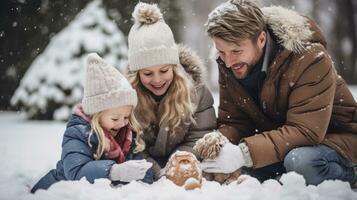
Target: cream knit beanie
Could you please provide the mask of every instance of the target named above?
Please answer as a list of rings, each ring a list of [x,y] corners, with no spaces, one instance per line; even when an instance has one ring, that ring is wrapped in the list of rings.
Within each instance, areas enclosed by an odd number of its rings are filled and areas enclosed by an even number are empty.
[[[136,106],[137,102],[137,98],[136,91],[132,87],[126,78],[115,68],[107,63],[100,57],[96,53],[92,53],[87,56],[86,65],[86,81],[84,87],[84,96],[82,100],[82,104],[84,112],[89,115],[108,109],[121,106],[129,105]]]
[[[159,8],[156,4],[150,4],[139,2],[136,6],[132,15],[135,21],[129,33],[128,39],[129,53],[128,51],[129,67],[130,71],[134,71],[155,65],[168,64],[179,64],[179,56],[177,47],[171,29],[165,22]]]

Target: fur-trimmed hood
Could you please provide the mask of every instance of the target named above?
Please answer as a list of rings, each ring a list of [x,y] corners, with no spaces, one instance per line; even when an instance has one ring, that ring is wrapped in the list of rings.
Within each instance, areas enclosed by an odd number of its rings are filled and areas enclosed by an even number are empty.
[[[300,52],[305,49],[306,45],[310,43],[320,43],[326,47],[326,41],[320,30],[316,24],[310,19],[306,17],[301,15],[295,11],[285,8],[279,6],[263,7],[262,11],[265,17],[268,28],[272,30],[273,34],[276,36],[277,42],[288,50],[295,52]]]
[[[177,48],[178,46],[180,64],[181,64],[187,74],[189,74],[196,85],[200,85],[204,83],[204,66],[203,62],[196,52],[186,46],[179,44],[178,43]]]

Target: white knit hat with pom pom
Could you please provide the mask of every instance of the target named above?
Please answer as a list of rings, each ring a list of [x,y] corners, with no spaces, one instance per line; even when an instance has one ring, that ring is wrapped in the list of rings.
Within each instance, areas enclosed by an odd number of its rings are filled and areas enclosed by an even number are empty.
[[[179,64],[179,56],[176,44],[171,29],[164,21],[160,10],[156,4],[150,4],[139,2],[136,6],[132,15],[135,21],[129,33],[128,40],[129,51],[128,54],[130,71],[136,71],[148,67],[164,64]]]

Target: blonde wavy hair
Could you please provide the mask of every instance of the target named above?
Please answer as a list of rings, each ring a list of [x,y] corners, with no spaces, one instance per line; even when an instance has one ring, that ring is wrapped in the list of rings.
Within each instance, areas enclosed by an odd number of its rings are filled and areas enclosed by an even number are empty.
[[[90,135],[88,138],[88,142],[91,147],[90,139],[94,132],[98,139],[98,145],[95,155],[94,153],[94,158],[97,160],[101,158],[105,150],[109,148],[110,147],[110,143],[105,138],[104,130],[100,124],[100,120],[103,115],[104,115],[104,111],[100,111],[102,112],[95,113],[91,118],[91,128]],[[141,128],[133,111],[130,115],[129,117],[129,121],[128,126],[137,133],[135,140],[136,147],[133,152],[135,153],[143,151],[145,147],[145,144],[142,138],[142,133]]]
[[[147,128],[153,123],[158,123],[160,127],[164,124],[168,124],[168,129],[171,134],[176,134],[182,123],[186,124],[195,123],[195,121],[193,118],[193,106],[191,102],[191,98],[195,96],[195,90],[192,90],[193,86],[191,82],[185,74],[183,70],[182,66],[173,65],[173,80],[165,96],[162,100],[163,109],[163,113],[160,117],[160,119],[157,119],[157,106],[156,102],[148,90],[144,86],[141,82],[138,71],[128,71],[127,77],[133,88],[136,89],[138,96],[138,104],[133,112],[137,114],[141,114],[139,120],[143,129]]]

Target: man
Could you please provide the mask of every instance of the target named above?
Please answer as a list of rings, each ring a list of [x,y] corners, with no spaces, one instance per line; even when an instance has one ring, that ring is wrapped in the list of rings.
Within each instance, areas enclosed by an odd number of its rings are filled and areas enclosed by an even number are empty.
[[[208,34],[214,43],[219,55],[217,61],[219,68],[220,100],[218,121],[219,125],[219,131],[231,141],[223,147],[218,157],[214,160],[203,160],[202,169],[207,172],[224,173],[230,173],[242,167],[251,175],[262,181],[276,176],[287,171],[294,171],[304,176],[308,184],[318,184],[327,179],[337,179],[355,184],[357,179],[354,169],[357,159],[357,104],[343,79],[337,75],[330,57],[326,49],[326,42],[320,30],[314,22],[294,11],[279,7],[258,8],[254,3],[246,0],[234,0],[222,4],[210,13],[206,26]]]

